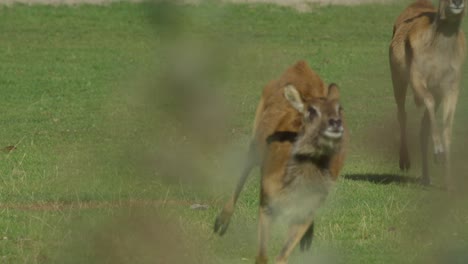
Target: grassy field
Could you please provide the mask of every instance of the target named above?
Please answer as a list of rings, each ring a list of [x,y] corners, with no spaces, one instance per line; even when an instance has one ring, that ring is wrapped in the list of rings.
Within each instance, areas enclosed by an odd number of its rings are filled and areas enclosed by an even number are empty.
[[[64,7],[14,5],[0,8],[0,135],[0,180],[0,263],[253,263],[256,250],[256,226],[259,171],[255,171],[242,195],[228,233],[222,239],[212,234],[212,222],[235,185],[246,149],[256,104],[263,86],[297,60],[304,59],[327,81],[339,83],[352,139],[346,166],[335,190],[318,215],[312,252],[294,252],[291,263],[437,263],[466,263],[468,256],[468,212],[466,191],[465,136],[468,132],[468,110],[465,72],[454,129],[454,157],[460,192],[452,195],[444,193],[440,166],[430,167],[435,187],[423,188],[412,183],[420,174],[416,137],[421,111],[415,108],[409,96],[413,167],[409,173],[399,173],[397,151],[398,133],[387,56],[393,21],[407,3],[350,7],[328,6],[314,8],[311,13],[298,13],[291,9],[268,5],[221,5],[210,2],[196,6],[134,4]],[[282,227],[278,224],[270,247],[271,260],[282,244]],[[190,206],[197,203],[210,206],[207,210],[191,210]]]

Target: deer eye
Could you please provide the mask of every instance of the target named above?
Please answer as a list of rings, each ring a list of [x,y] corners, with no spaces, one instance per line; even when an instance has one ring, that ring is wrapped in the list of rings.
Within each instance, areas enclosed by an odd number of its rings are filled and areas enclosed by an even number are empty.
[[[340,104],[338,104],[334,107],[336,107],[335,109],[339,115],[340,114],[341,114],[344,109]]]
[[[312,107],[312,106],[308,108],[309,118],[311,120],[315,119],[319,114],[315,107]]]

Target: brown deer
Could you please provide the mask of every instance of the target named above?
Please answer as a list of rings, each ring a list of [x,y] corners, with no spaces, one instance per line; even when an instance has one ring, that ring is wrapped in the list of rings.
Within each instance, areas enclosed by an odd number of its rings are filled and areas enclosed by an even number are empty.
[[[286,87],[294,87],[303,101],[303,105],[319,99],[326,101],[329,91],[337,91],[335,84],[327,87],[315,72],[311,70],[304,61],[299,61],[285,72],[280,79],[271,82],[265,87],[256,112],[253,137],[249,151],[248,159],[233,195],[217,218],[215,224],[214,230],[222,236],[226,231],[240,192],[252,168],[258,165],[262,167],[261,206],[259,218],[259,237],[260,245],[257,263],[266,263],[265,246],[267,225],[265,222],[269,217],[266,211],[268,197],[275,197],[284,187],[283,179],[285,178],[288,163],[292,156],[293,142],[296,142],[297,135],[304,127],[303,113],[297,111],[298,107],[284,96],[286,91],[292,89]],[[343,140],[342,145],[338,151],[330,154],[327,166],[331,180],[336,180],[343,165],[345,156],[345,145],[348,140]],[[311,222],[301,240],[301,249],[308,249],[313,235],[313,226]],[[347,130],[344,129],[344,139],[347,139]],[[337,95],[337,92],[330,93]]]
[[[389,55],[394,94],[398,110],[398,119],[400,126],[400,144],[399,161],[400,169],[405,170],[410,169],[406,132],[406,115],[405,104],[406,92],[408,85],[412,86],[415,103],[419,106],[424,104],[425,110],[420,129],[420,137],[422,160],[422,175],[421,182],[426,185],[430,184],[427,153],[429,134],[432,138],[435,160],[445,163],[445,177],[448,190],[454,188],[450,168],[450,148],[453,120],[457,102],[461,75],[461,69],[466,55],[464,34],[461,30],[461,22],[464,15],[465,0],[440,0],[438,10],[427,0],[418,0],[405,9],[396,20],[393,30],[393,36],[389,50]],[[442,102],[442,135],[436,121],[435,112]]]

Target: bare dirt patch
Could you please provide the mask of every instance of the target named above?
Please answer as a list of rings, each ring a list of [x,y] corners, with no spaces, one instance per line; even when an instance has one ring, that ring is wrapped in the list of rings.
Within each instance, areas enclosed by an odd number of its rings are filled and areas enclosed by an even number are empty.
[[[392,2],[392,0],[226,0],[226,2],[241,3],[270,3],[277,4],[283,6],[287,6],[292,7],[299,11],[310,11],[311,5],[315,4],[316,5],[356,5],[368,3],[385,3]]]
[[[93,201],[71,202],[46,202],[30,203],[4,204],[0,204],[0,209],[11,209],[27,211],[61,211],[71,209],[83,210],[84,209],[109,209],[116,208],[139,207],[149,207],[172,206],[184,206],[188,208],[199,209],[190,207],[195,204],[189,201],[177,200],[126,200],[122,201]]]
[[[329,5],[357,5],[365,3],[382,3],[391,2],[395,0],[220,0],[224,2],[243,3],[269,3],[292,7],[300,11],[306,11],[310,10],[310,4]],[[115,2],[123,2],[120,0],[0,0],[0,4],[4,4],[9,5],[16,3],[27,4],[31,5],[36,4],[63,5],[90,4],[102,5],[103,4],[109,4]],[[176,2],[194,4],[201,2],[203,0],[180,0]],[[123,1],[128,2],[141,2],[145,0],[123,0]]]
[[[0,4],[9,5],[17,3],[23,4],[34,5],[38,4],[39,5],[66,5],[87,4],[94,4],[98,5],[103,4],[108,4],[114,2],[121,2],[123,1],[111,0],[0,0]],[[124,2],[142,2],[139,0],[127,0]]]

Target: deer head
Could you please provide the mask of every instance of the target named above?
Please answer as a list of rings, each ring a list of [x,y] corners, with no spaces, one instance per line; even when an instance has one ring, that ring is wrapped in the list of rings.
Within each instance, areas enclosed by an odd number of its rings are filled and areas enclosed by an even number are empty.
[[[294,150],[295,154],[306,155],[313,157],[325,155],[330,155],[336,152],[339,148],[344,131],[342,119],[342,108],[339,102],[339,95],[338,88],[335,84],[331,84],[328,89],[328,97],[315,99],[308,102],[304,102],[295,87],[291,85],[286,86],[284,90],[284,95],[293,108],[295,108],[302,116],[302,127],[295,145]]]

